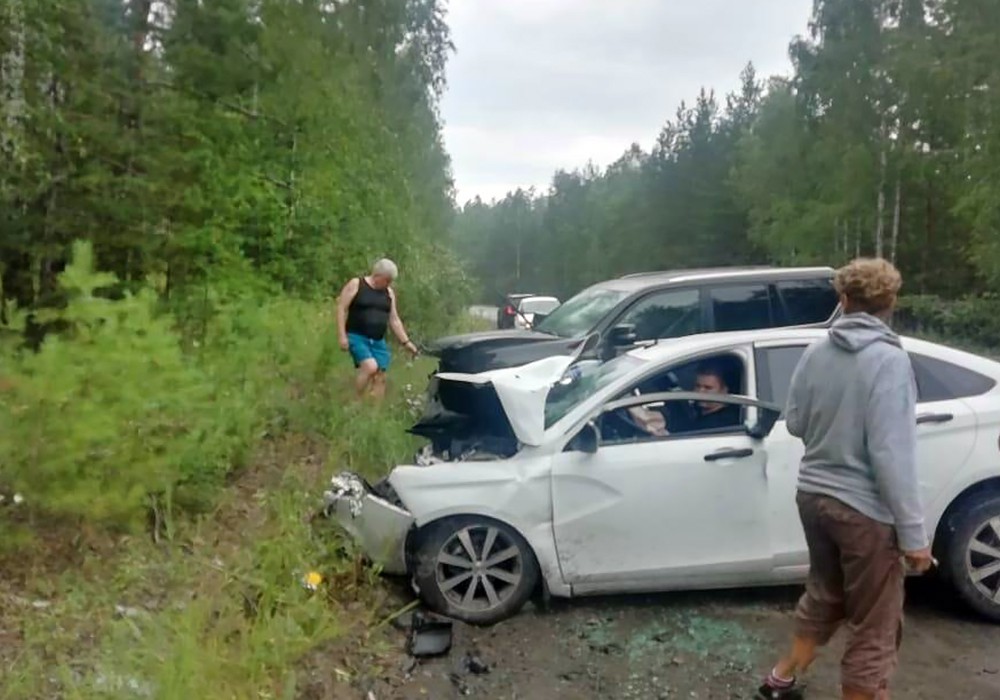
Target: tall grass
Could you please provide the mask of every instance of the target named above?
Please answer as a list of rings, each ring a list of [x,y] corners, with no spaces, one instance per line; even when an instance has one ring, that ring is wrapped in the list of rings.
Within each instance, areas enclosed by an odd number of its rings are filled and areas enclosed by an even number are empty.
[[[355,639],[376,620],[385,593],[375,585],[375,573],[360,566],[354,548],[333,527],[312,521],[329,474],[348,467],[374,478],[411,454],[419,442],[405,432],[433,365],[424,359],[411,364],[398,357],[391,371],[389,399],[381,406],[355,401],[351,388],[352,365],[336,344],[328,305],[280,298],[214,296],[196,314],[165,315],[154,298],[144,294],[112,300],[98,290],[112,283],[79,260],[64,283],[69,302],[56,318],[61,324],[37,354],[8,344],[0,348],[0,493],[19,492],[25,503],[0,509],[0,536],[9,552],[0,565],[0,698],[15,700],[41,698],[294,698],[303,692],[301,660],[314,649]],[[308,571],[322,573],[323,583],[313,592],[301,584]]]

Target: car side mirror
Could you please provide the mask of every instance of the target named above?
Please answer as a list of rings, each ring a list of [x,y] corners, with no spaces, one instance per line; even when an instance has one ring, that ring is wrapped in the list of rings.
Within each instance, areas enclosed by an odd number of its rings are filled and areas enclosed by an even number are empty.
[[[747,432],[750,437],[760,440],[766,438],[772,431],[780,415],[778,412],[761,407],[758,411],[758,419],[756,423],[747,427]]]
[[[620,324],[609,329],[605,338],[602,351],[602,360],[607,361],[614,358],[621,352],[627,348],[634,346],[638,340],[634,325],[628,324]]]
[[[589,421],[574,439],[574,445],[577,450],[589,454],[595,454],[598,450],[601,439],[600,429],[594,421]]]
[[[634,345],[638,340],[635,326],[631,324],[620,324],[612,328],[608,334],[608,344],[614,347],[624,347]]]

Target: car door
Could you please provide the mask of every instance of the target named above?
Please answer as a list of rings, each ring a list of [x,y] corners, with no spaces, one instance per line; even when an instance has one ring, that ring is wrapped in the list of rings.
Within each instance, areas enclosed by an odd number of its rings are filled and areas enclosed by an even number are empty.
[[[925,354],[909,352],[917,385],[917,455],[921,494],[925,507],[934,501],[952,474],[964,464],[973,449],[976,426],[976,414],[963,398],[987,391],[993,381],[967,369]],[[770,454],[768,473],[773,532],[772,538],[776,568],[805,566],[808,560],[805,541],[798,518],[795,496],[799,467],[804,451],[802,441],[789,435],[783,419],[779,419],[769,438]],[[758,396],[762,400],[784,406],[793,373],[807,345],[782,341],[758,343],[755,348]]]
[[[579,593],[606,591],[653,590],[682,586],[744,584],[768,579],[771,569],[766,472],[768,456],[766,442],[751,437],[741,425],[709,434],[683,434],[615,443],[603,442],[593,454],[573,449],[573,442],[553,460],[552,479],[554,536],[563,577]],[[643,407],[648,397],[633,397],[632,404]],[[673,398],[656,402],[686,401],[690,398]],[[720,401],[737,402],[735,396]]]
[[[780,416],[768,438],[769,456],[767,471],[770,536],[774,566],[778,576],[785,574],[793,576],[808,565],[808,553],[796,503],[796,496],[799,468],[804,452],[804,446],[801,440],[789,434],[783,415]],[[757,342],[755,349],[756,386],[758,398],[785,408],[792,375],[808,345],[804,342]]]

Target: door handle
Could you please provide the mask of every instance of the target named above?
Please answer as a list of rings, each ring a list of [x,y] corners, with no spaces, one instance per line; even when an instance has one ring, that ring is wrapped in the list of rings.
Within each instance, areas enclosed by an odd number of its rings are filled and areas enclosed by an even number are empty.
[[[749,448],[741,449],[725,449],[705,455],[704,460],[709,462],[730,459],[741,459],[749,457],[754,454],[754,450]]]
[[[955,418],[952,414],[944,413],[939,414],[924,414],[918,415],[916,421],[918,425],[929,424],[943,424],[951,421]]]

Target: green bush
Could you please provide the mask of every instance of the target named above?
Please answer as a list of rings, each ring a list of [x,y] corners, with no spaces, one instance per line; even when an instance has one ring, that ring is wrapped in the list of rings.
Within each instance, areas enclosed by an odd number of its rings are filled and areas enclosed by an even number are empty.
[[[3,400],[0,404],[0,480],[22,494],[32,509],[52,515],[83,517],[91,521],[133,522],[145,511],[150,494],[171,494],[177,486],[216,483],[228,468],[233,454],[244,445],[246,432],[232,429],[232,401],[220,393],[205,373],[184,356],[170,317],[156,314],[156,294],[149,289],[114,300],[100,297],[97,290],[115,285],[114,277],[93,272],[90,244],[77,244],[72,263],[60,277],[60,285],[68,300],[64,308],[41,316],[64,330],[47,335],[38,352],[7,346],[3,353]]]
[[[424,342],[434,339],[454,328],[457,321],[467,316],[467,307],[472,295],[472,282],[464,272],[456,257],[445,249],[420,246],[410,251],[406,258],[406,264],[402,266],[398,287],[400,315],[415,339]]]
[[[1000,346],[1000,297],[991,295],[953,300],[946,300],[935,296],[926,295],[905,297],[901,300],[896,315],[897,325],[905,332],[939,338],[947,342],[968,345],[985,349],[994,349]]]

